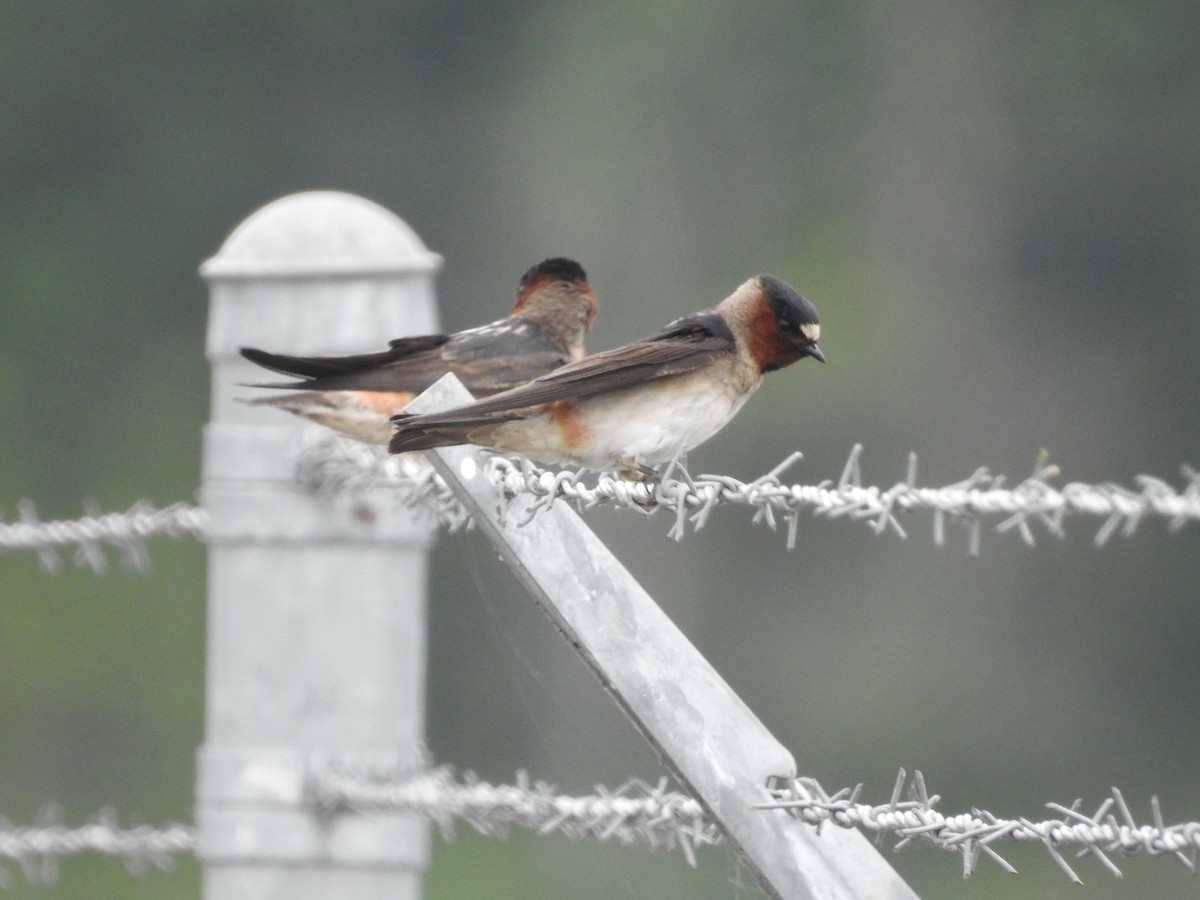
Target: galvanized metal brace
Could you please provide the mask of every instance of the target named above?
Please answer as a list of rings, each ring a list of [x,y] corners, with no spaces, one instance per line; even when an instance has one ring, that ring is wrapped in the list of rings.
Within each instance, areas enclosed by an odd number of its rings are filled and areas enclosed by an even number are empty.
[[[600,540],[566,504],[559,503],[535,516],[528,516],[529,496],[503,502],[484,474],[482,458],[474,448],[454,447],[427,452],[428,457],[473,516],[477,525],[656,750],[665,765],[712,813],[742,861],[755,873],[764,891],[775,898],[882,898],[912,900],[916,895],[859,832],[840,829],[818,831],[780,811],[755,808],[770,799],[768,781],[795,776],[794,758],[767,729]],[[452,375],[446,375],[408,408],[413,412],[432,412],[472,401],[470,395]]]

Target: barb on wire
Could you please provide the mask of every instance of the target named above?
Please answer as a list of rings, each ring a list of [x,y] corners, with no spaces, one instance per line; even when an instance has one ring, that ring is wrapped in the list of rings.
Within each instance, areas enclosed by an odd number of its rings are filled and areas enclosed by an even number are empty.
[[[1129,537],[1144,519],[1164,519],[1172,530],[1200,521],[1200,473],[1184,466],[1185,487],[1178,491],[1160,478],[1138,475],[1135,489],[1108,483],[1094,485],[1072,482],[1058,489],[1050,483],[1060,472],[1040,457],[1031,476],[1009,488],[1004,477],[980,468],[967,479],[941,487],[918,487],[916,454],[910,454],[905,480],[887,488],[864,485],[861,469],[862,445],[854,446],[839,479],[809,484],[783,484],[779,477],[801,457],[796,452],[766,474],[748,483],[722,475],[691,476],[675,463],[657,484],[624,481],[602,472],[590,486],[575,472],[548,472],[520,458],[490,457],[484,472],[507,500],[524,493],[535,497],[530,516],[560,499],[583,511],[603,504],[650,514],[665,509],[675,518],[668,535],[676,540],[704,526],[715,506],[742,505],[754,510],[753,521],[776,529],[785,524],[788,549],[795,547],[800,514],[866,521],[878,535],[889,529],[905,537],[899,514],[922,510],[932,511],[934,540],[942,545],[948,519],[967,526],[970,553],[977,554],[983,520],[998,517],[997,531],[1016,531],[1028,545],[1035,542],[1034,524],[1061,538],[1066,517],[1088,517],[1102,522],[1094,540],[1102,545],[1116,532]],[[430,503],[439,519],[461,523],[461,512],[436,474],[409,475],[402,464],[368,451],[375,449],[343,441],[316,447],[301,462],[305,480],[317,489],[333,493],[389,486],[400,491],[403,502]]]
[[[1059,471],[1041,459],[1031,476],[1013,487],[1005,487],[1005,478],[980,469],[963,481],[937,488],[916,486],[916,455],[910,454],[906,479],[888,488],[864,485],[860,465],[862,447],[855,445],[839,479],[809,485],[781,483],[780,476],[801,457],[794,453],[765,475],[746,483],[722,474],[691,477],[682,466],[674,462],[659,483],[628,482],[602,472],[591,485],[574,471],[550,472],[520,458],[489,457],[484,472],[506,500],[531,494],[530,518],[560,499],[582,512],[603,505],[635,510],[649,516],[663,509],[674,517],[668,536],[680,541],[689,530],[702,530],[716,506],[742,505],[753,509],[753,521],[777,530],[784,523],[788,549],[795,547],[801,513],[866,521],[877,535],[889,529],[906,537],[898,514],[920,510],[932,511],[934,542],[944,544],[947,519],[966,524],[971,555],[978,554],[983,519],[1003,516],[996,526],[999,532],[1017,531],[1028,545],[1035,543],[1034,524],[1061,538],[1067,516],[1101,519],[1094,541],[1101,545],[1117,533],[1128,537],[1148,518],[1164,519],[1172,531],[1200,520],[1200,473],[1184,466],[1185,487],[1178,491],[1162,479],[1145,475],[1136,477],[1137,489],[1110,484],[1071,483],[1056,489],[1049,482]],[[77,520],[41,521],[31,500],[20,501],[17,522],[0,522],[0,552],[18,549],[36,550],[46,572],[62,570],[61,549],[75,547],[74,562],[100,573],[107,570],[106,547],[118,548],[123,566],[143,572],[150,566],[143,540],[156,535],[205,537],[209,518],[204,509],[182,502],[159,510],[141,500],[124,512],[102,513],[90,502],[85,503],[85,516]],[[435,471],[417,454],[388,455],[379,448],[334,437],[312,444],[297,458],[297,478],[323,496],[335,497],[382,489],[394,490],[398,503],[425,510],[432,519],[452,531],[472,527],[469,515]]]
[[[38,553],[42,568],[49,573],[56,573],[62,570],[61,548],[75,547],[74,561],[77,566],[85,566],[100,574],[107,570],[106,546],[119,549],[122,566],[142,573],[149,568],[149,557],[144,545],[144,539],[157,535],[202,537],[206,531],[208,520],[206,511],[187,503],[176,503],[161,510],[142,500],[123,512],[102,513],[93,501],[84,501],[85,516],[77,520],[41,521],[31,500],[21,500],[18,505],[18,521],[0,523],[0,550],[31,549]]]
[[[448,841],[461,821],[483,835],[503,836],[516,827],[540,835],[559,833],[574,839],[616,840],[623,845],[640,844],[653,849],[680,850],[690,865],[696,865],[695,848],[723,844],[722,832],[695,798],[667,789],[666,778],[653,785],[634,778],[615,790],[597,786],[593,795],[567,796],[521,771],[512,785],[491,785],[468,773],[458,780],[446,766],[399,771],[366,758],[347,757],[313,765],[309,791],[315,805],[327,814],[395,812],[424,816],[437,824]],[[878,804],[861,803],[862,785],[829,793],[813,778],[781,779],[769,789],[770,799],[758,805],[761,810],[780,810],[813,827],[857,828],[882,840],[886,835],[897,839],[896,851],[922,843],[962,855],[964,878],[973,874],[984,855],[1010,874],[1017,871],[996,849],[1002,842],[1041,845],[1070,880],[1082,883],[1065,854],[1094,857],[1112,875],[1122,877],[1113,858],[1141,854],[1173,856],[1194,873],[1200,848],[1200,821],[1166,825],[1157,798],[1151,798],[1151,823],[1138,823],[1118,788],[1089,816],[1077,801],[1069,806],[1046,803],[1053,816],[1038,822],[1025,817],[1004,818],[980,809],[949,815],[936,810],[940,797],[930,794],[919,770],[910,778],[901,768],[888,801]],[[16,827],[0,818],[0,859],[16,860],[29,880],[40,884],[55,880],[59,859],[92,851],[119,858],[134,876],[153,868],[168,869],[175,854],[195,852],[195,832],[186,825],[119,827],[111,811],[78,828],[63,827],[55,811],[46,809],[32,826]],[[0,867],[0,887],[10,886],[10,876]]]
[[[105,809],[91,822],[72,829],[61,824],[57,810],[48,807],[40,813],[32,826],[17,827],[0,818],[0,858],[16,861],[30,883],[47,884],[57,879],[59,859],[94,851],[120,859],[132,876],[140,875],[152,868],[170,870],[174,854],[194,852],[194,834],[190,827],[171,823],[163,827],[140,826],[129,828],[120,828],[113,812]],[[11,877],[0,867],[0,887],[10,887]]]
[[[438,524],[453,532],[473,525],[470,515],[430,464],[418,453],[390,455],[383,448],[334,436],[324,436],[303,449],[297,457],[297,480],[325,498],[334,499],[340,496],[359,494],[386,487],[396,492],[397,502],[426,512]]]
[[[614,790],[598,787],[594,796],[564,796],[544,781],[531,782],[526,773],[519,772],[514,785],[492,785],[467,772],[459,782],[448,767],[437,767],[417,773],[384,775],[344,761],[319,768],[314,775],[313,792],[319,803],[328,810],[349,809],[361,812],[388,810],[424,815],[436,823],[446,840],[453,838],[455,822],[462,821],[481,834],[503,837],[511,827],[526,828],[540,835],[557,832],[573,839],[617,840],[623,845],[638,843],[654,849],[680,849],[691,866],[697,864],[693,848],[720,843],[721,833],[694,798],[668,790],[666,778],[654,785],[634,779]]]
[[[813,779],[803,777],[781,783],[772,789],[773,800],[759,806],[764,809],[781,809],[819,829],[824,823],[876,833],[877,840],[888,834],[897,838],[896,851],[920,842],[962,854],[964,878],[971,875],[984,855],[1010,874],[1018,871],[994,849],[1000,841],[1041,844],[1058,867],[1075,883],[1083,883],[1060,850],[1074,850],[1077,857],[1093,856],[1116,878],[1123,875],[1110,856],[1172,854],[1195,875],[1200,839],[1200,821],[1165,826],[1157,797],[1151,798],[1152,824],[1138,824],[1117,787],[1091,816],[1082,812],[1080,799],[1068,807],[1052,802],[1045,806],[1059,816],[1037,822],[1024,817],[1003,818],[975,808],[965,814],[947,815],[935,810],[939,797],[928,793],[923,775],[917,770],[910,782],[901,768],[889,802],[872,806],[858,800],[863,785],[829,794]]]

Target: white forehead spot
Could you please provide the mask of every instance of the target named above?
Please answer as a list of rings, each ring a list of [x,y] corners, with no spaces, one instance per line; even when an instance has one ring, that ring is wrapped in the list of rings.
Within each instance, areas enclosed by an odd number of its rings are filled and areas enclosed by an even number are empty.
[[[819,339],[820,327],[818,323],[808,323],[801,325],[800,331],[811,341],[815,342]]]

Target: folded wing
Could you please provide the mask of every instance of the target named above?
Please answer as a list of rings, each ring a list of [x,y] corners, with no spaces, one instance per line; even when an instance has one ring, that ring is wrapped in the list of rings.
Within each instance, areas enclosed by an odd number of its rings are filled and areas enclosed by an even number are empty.
[[[459,408],[439,413],[412,416],[403,414],[394,418],[398,430],[390,446],[394,453],[413,448],[411,444],[421,443],[418,437],[421,432],[446,430],[456,435],[479,425],[525,417],[543,405],[560,400],[579,399],[691,371],[735,350],[733,335],[718,315],[701,314],[678,320],[658,334],[632,344],[593,355],[555,370],[526,384]]]
[[[392,340],[387,351],[340,357],[304,357],[275,354],[253,348],[242,348],[242,356],[265,368],[301,379],[297,381],[256,385],[262,387],[317,391],[369,391],[419,393],[452,370],[472,393],[486,395],[524,383],[566,362],[569,355],[536,325],[513,318],[450,336],[428,335]]]

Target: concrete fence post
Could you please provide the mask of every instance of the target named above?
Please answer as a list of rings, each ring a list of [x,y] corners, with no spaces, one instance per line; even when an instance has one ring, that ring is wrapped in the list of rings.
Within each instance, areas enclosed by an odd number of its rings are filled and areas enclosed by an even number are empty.
[[[207,348],[213,371],[212,417],[204,436],[202,501],[210,516],[205,742],[197,757],[197,853],[203,868],[203,896],[212,900],[251,898],[417,898],[429,851],[428,825],[411,817],[383,814],[364,816],[321,813],[311,800],[308,776],[315,761],[342,753],[373,754],[388,766],[418,764],[424,739],[426,570],[431,531],[385,495],[356,496],[352,502],[321,500],[295,483],[295,453],[315,427],[275,410],[235,402],[257,393],[239,384],[273,379],[238,356],[240,345],[309,356],[381,349],[389,338],[437,330],[433,277],[441,262],[400,218],[362,198],[331,191],[287,196],[250,215],[200,269],[212,292]]]

